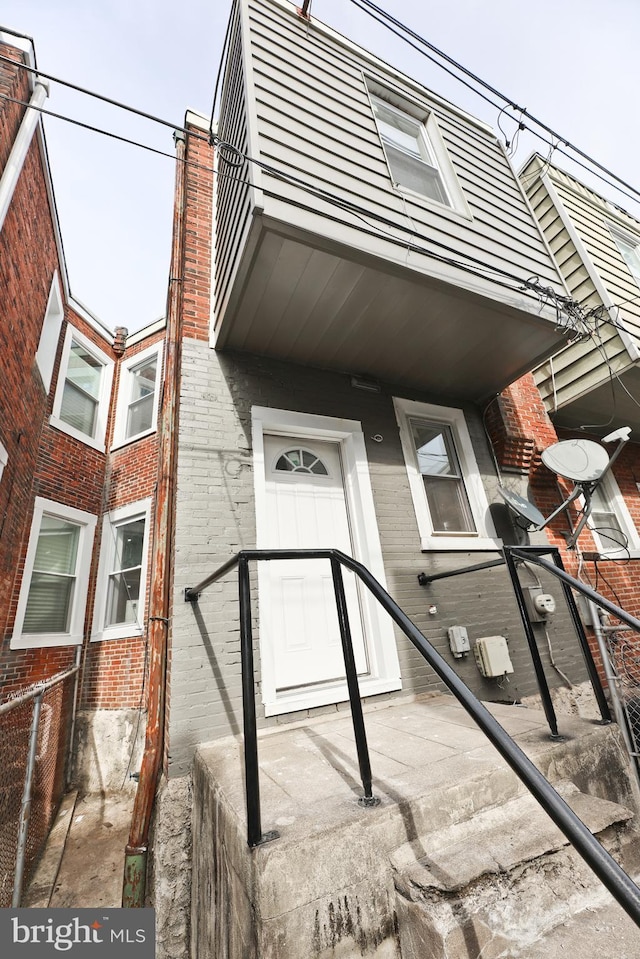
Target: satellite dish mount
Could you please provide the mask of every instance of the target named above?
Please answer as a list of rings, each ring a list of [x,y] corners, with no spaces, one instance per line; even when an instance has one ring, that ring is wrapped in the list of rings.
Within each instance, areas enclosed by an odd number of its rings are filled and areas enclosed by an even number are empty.
[[[591,496],[619,455],[631,432],[630,427],[622,427],[603,438],[602,443],[618,442],[610,458],[602,446],[595,442],[581,438],[557,442],[541,453],[542,461],[547,468],[574,483],[574,488],[560,506],[545,518],[530,501],[499,486],[502,497],[518,518],[519,525],[535,532],[542,530],[577,499],[582,497],[578,522],[567,540],[567,547],[573,549],[591,513]]]

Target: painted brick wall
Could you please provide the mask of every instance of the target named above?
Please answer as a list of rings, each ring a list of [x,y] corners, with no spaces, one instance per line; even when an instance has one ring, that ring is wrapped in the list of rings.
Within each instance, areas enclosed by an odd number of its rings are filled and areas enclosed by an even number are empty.
[[[352,419],[362,422],[389,590],[408,614],[450,661],[446,628],[452,624],[466,625],[471,639],[494,634],[508,635],[516,672],[502,688],[481,678],[471,658],[457,664],[458,671],[477,693],[488,699],[517,700],[536,691],[530,661],[507,573],[499,568],[436,583],[427,590],[417,584],[417,573],[466,566],[496,555],[465,552],[450,554],[422,553],[391,397],[397,395],[437,403],[438,397],[409,394],[400,387],[385,384],[380,395],[352,389],[348,377],[247,355],[213,352],[202,342],[186,340],[184,346],[178,485],[174,613],[171,682],[170,754],[173,774],[185,773],[194,744],[241,729],[239,633],[236,580],[233,574],[204,593],[196,610],[182,601],[183,589],[202,579],[239,548],[255,546],[255,516],[250,425],[250,406],[257,405]],[[403,636],[397,639],[403,680],[403,692],[422,692],[439,688],[434,676]],[[585,677],[579,653],[562,616],[557,617],[550,630],[557,664],[578,681]],[[469,406],[465,411],[480,469],[491,491],[496,479],[479,411]],[[262,723],[278,722],[263,716],[258,686],[257,703]],[[259,677],[259,638],[256,631],[256,664]],[[434,616],[427,611],[432,603],[438,608]],[[373,435],[382,435],[383,442],[373,442]],[[279,721],[301,718],[297,713]]]

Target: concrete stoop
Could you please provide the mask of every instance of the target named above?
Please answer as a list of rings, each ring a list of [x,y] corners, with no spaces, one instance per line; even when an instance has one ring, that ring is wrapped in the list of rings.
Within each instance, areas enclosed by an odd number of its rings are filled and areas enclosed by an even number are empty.
[[[588,867],[534,800],[528,794],[486,810],[467,820],[400,847],[390,858],[395,871],[396,907],[402,959],[466,959],[480,955],[485,959],[510,959],[519,955],[527,956],[527,948],[552,928],[567,921],[574,914],[603,901],[603,890]],[[571,782],[557,783],[556,788],[583,822],[622,866],[631,869],[636,865],[637,842],[625,825],[633,813],[616,803],[586,795]],[[416,859],[415,847],[420,844],[429,853]]]
[[[279,828],[280,839],[248,850],[241,770],[241,745],[235,740],[201,747],[194,766],[192,953],[202,959],[348,959],[365,956],[377,959],[523,959],[536,940],[569,922],[574,914],[612,899],[492,747],[476,739],[476,731],[446,696],[442,698],[367,717],[373,765],[381,770],[376,785],[381,805],[364,811],[357,803],[357,763],[347,750],[347,727],[327,723],[279,732],[260,743],[264,829]],[[640,866],[640,846],[633,818],[638,798],[618,729],[573,720],[564,724],[568,741],[551,743],[543,720],[532,711],[503,706],[493,709],[499,719],[626,871],[635,874]],[[413,738],[405,750],[400,726]],[[431,740],[418,747],[417,733]]]

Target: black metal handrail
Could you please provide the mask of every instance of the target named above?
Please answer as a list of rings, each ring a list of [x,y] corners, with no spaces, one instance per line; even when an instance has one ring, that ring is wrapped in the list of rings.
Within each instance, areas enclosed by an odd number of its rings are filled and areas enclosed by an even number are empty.
[[[273,837],[274,833],[261,835],[257,743],[250,602],[249,561],[312,559],[328,559],[332,564],[343,646],[350,644],[346,602],[338,596],[341,577],[336,578],[335,570],[343,566],[355,573],[450,690],[527,788],[606,887],[635,922],[640,926],[640,889],[609,854],[554,788],[487,709],[477,698],[386,591],[362,564],[336,549],[311,550],[242,550],[198,585],[185,590],[185,601],[197,602],[201,592],[235,566],[239,567],[239,586],[246,786],[248,831],[248,842],[251,848]],[[359,713],[362,729],[356,733],[356,739],[363,732],[362,709],[355,675],[355,697],[349,681],[350,700],[354,718]],[[367,751],[363,779],[366,800],[373,801],[369,766],[369,797],[366,794]],[[553,566],[537,557],[540,566],[554,570]]]

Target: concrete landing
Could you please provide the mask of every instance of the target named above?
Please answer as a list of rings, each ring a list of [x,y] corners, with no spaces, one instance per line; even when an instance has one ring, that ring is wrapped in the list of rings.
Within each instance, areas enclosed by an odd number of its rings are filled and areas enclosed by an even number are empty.
[[[398,932],[397,870],[392,857],[400,850],[420,860],[428,856],[427,837],[469,821],[524,794],[524,788],[463,709],[448,695],[366,706],[365,719],[378,808],[364,809],[356,802],[362,793],[350,716],[347,712],[264,732],[258,737],[263,831],[278,830],[281,838],[250,851],[247,846],[241,742],[230,739],[200,747],[194,770],[193,948],[200,959],[242,959],[249,955],[282,959],[319,959],[365,955],[391,959],[412,955]],[[569,780],[579,792],[635,810],[637,795],[628,775],[617,728],[575,719],[562,718],[563,742],[551,742],[544,715],[535,709],[493,704],[489,709],[547,777],[554,781]],[[435,952],[434,958],[514,956],[513,948],[500,952],[478,940],[475,946],[461,942],[457,951]],[[610,901],[609,894],[596,888],[577,908]],[[531,881],[545,884],[544,869]],[[570,886],[572,864],[565,864]],[[608,821],[626,819],[625,811]],[[423,949],[419,959],[432,959]],[[569,917],[557,912],[556,922]],[[581,869],[577,886],[585,881]]]

